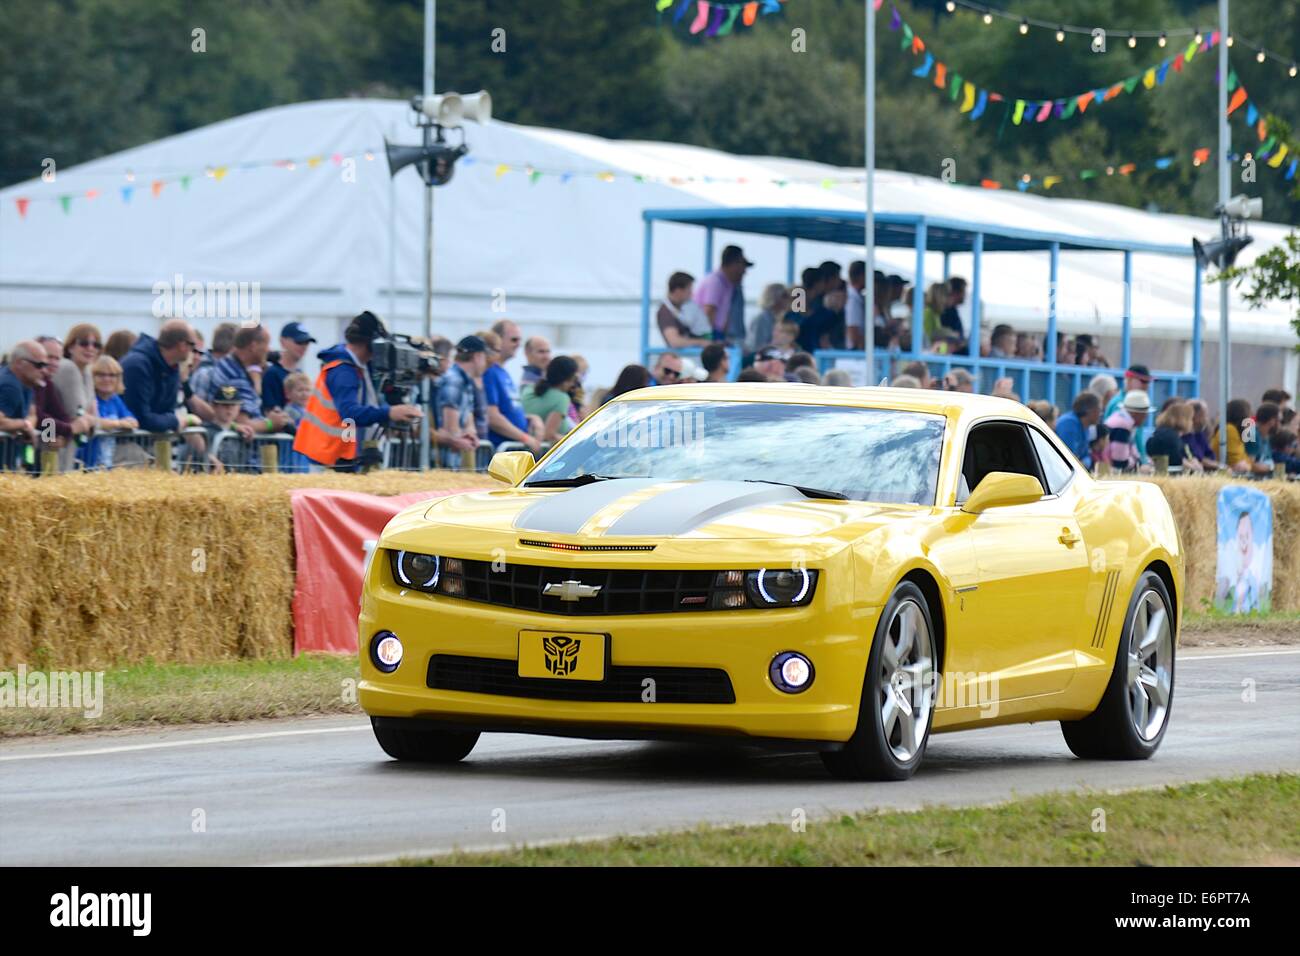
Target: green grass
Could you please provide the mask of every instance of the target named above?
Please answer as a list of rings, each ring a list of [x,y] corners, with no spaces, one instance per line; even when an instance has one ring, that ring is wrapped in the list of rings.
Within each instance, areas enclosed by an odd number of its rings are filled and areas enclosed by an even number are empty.
[[[234,661],[196,665],[170,664],[142,664],[108,670],[104,672],[102,716],[87,719],[81,710],[26,707],[0,707],[0,737],[73,733],[203,722],[215,722],[339,713],[361,713],[355,702],[355,683],[360,674],[355,656],[305,654],[291,660],[259,661]]]
[[[1127,793],[1050,794],[992,807],[853,814],[825,820],[809,819],[804,833],[793,832],[790,824],[747,827],[701,828],[684,832],[474,854],[459,853],[428,859],[399,861],[400,865],[653,866],[701,865],[788,866],[865,865],[1032,865],[1197,866],[1300,862],[1300,828],[1295,825],[1295,809],[1300,803],[1300,774],[1262,775]],[[1093,831],[1097,808],[1105,811],[1105,832]]]
[[[1183,616],[1183,626],[1185,631],[1200,631],[1219,630],[1224,631],[1257,629],[1263,627],[1279,627],[1293,625],[1300,629],[1300,612],[1290,611],[1274,611],[1241,615],[1231,614],[1209,606],[1205,606],[1198,610],[1187,610]]]

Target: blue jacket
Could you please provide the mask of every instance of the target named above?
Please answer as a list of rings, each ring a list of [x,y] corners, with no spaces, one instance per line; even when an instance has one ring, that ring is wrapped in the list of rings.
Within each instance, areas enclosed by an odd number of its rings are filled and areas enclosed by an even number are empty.
[[[1078,460],[1086,467],[1091,467],[1087,430],[1082,425],[1078,417],[1072,410],[1063,414],[1058,418],[1055,429],[1058,436],[1070,449]]]
[[[322,366],[338,360],[344,363],[326,372],[326,385],[340,417],[345,420],[350,420],[360,428],[382,423],[387,424],[389,420],[389,406],[381,399],[377,399],[378,404],[373,406],[365,405],[365,390],[362,378],[363,371],[344,343],[319,352],[318,358]]]
[[[268,413],[275,408],[287,408],[287,402],[284,391],[284,381],[290,372],[277,362],[268,365],[263,373],[261,391],[261,408],[264,413]]]
[[[146,334],[141,334],[131,349],[121,361],[125,391],[122,397],[143,430],[154,432],[167,432],[176,430],[178,423],[176,412],[180,387],[179,371],[165,362],[154,339]]]

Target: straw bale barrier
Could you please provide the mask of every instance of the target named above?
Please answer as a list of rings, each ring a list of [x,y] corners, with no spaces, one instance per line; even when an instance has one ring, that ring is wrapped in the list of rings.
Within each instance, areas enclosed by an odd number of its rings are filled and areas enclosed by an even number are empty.
[[[436,471],[425,474],[378,472],[369,474],[177,476],[146,469],[40,478],[0,473],[0,670],[24,662],[31,666],[82,668],[134,662],[198,662],[237,658],[283,658],[291,655],[294,566],[290,489],[303,487],[343,489],[382,495],[497,484],[483,475]]]
[[[238,658],[284,658],[291,654],[294,557],[289,490],[300,487],[338,488],[379,495],[494,484],[484,476],[452,472],[241,476],[176,476],[141,470],[41,478],[0,474],[0,670],[24,662],[31,666],[78,668],[136,662],[198,662]],[[1202,611],[1213,593],[1216,558],[1216,496],[1225,478],[1147,478],[1160,486],[1169,499],[1187,551],[1186,611]],[[1269,495],[1274,507],[1274,611],[1300,611],[1300,484],[1271,481],[1252,484]]]

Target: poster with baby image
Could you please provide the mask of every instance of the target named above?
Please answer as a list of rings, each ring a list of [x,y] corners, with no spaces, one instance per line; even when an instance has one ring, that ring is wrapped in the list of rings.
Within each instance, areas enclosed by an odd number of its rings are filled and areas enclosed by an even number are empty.
[[[1270,498],[1259,490],[1243,485],[1228,485],[1218,494],[1217,513],[1217,572],[1214,604],[1217,610],[1234,614],[1265,613],[1270,610],[1273,567],[1273,517]]]

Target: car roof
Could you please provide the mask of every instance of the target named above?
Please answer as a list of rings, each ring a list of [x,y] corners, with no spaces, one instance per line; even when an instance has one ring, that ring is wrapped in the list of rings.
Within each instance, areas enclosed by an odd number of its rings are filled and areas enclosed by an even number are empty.
[[[766,403],[812,404],[885,409],[977,418],[989,416],[1007,417],[1025,421],[1042,421],[1035,413],[1019,402],[994,396],[918,388],[822,386],[798,383],[687,383],[638,389],[620,396],[615,401],[675,400],[694,401],[703,400]]]

